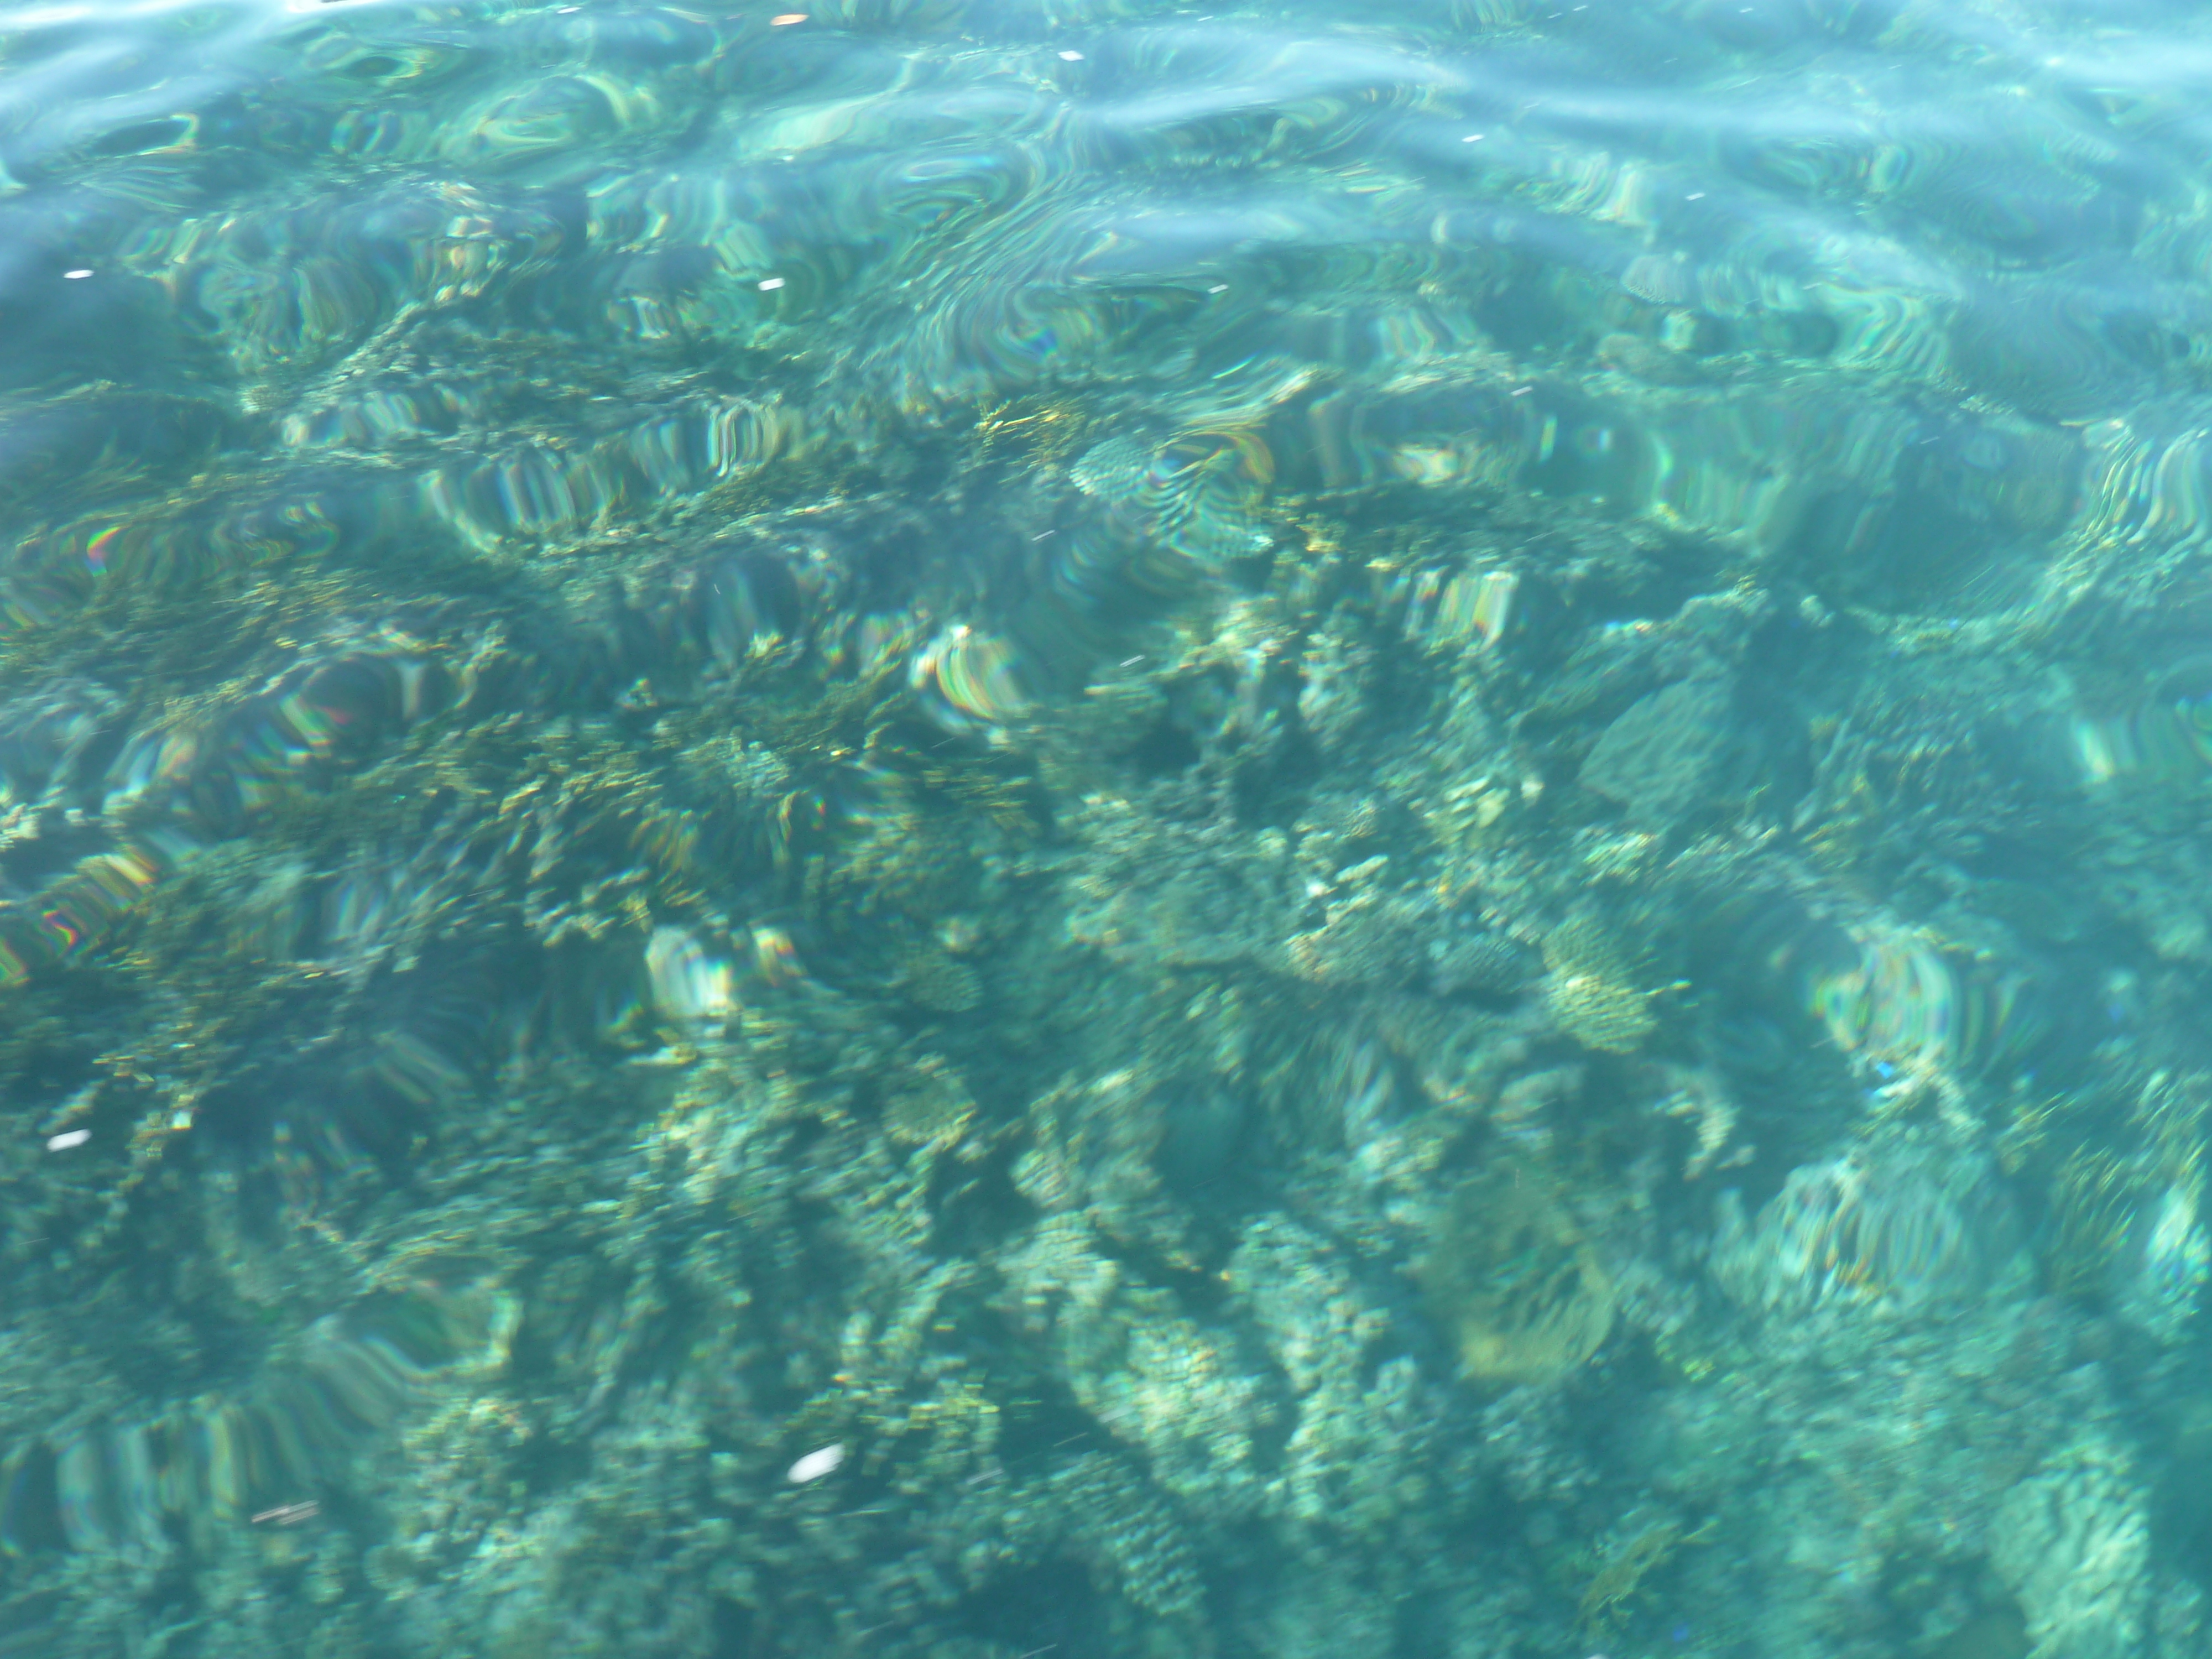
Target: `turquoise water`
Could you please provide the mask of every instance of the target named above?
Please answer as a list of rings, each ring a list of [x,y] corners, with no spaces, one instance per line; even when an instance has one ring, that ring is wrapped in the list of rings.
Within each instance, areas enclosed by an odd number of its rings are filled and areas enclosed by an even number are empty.
[[[1564,1659],[2207,1659],[2206,1194],[2212,759],[2212,18],[2181,5],[1636,0],[1199,7],[1122,0],[727,4],[0,4],[0,1656]]]

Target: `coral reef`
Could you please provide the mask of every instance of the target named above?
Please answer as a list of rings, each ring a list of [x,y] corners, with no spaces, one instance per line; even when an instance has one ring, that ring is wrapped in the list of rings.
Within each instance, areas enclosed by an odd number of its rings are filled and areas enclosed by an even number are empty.
[[[0,160],[0,1656],[259,1659],[621,1653],[633,1659],[1476,1659],[1607,1650],[1620,1659],[2207,1659],[2204,1404],[2212,666],[2205,659],[2207,188],[2191,99],[2124,66],[2195,58],[2189,27],[1991,4],[1189,9],[1146,0],[831,0],[811,11],[465,1],[129,15],[104,56],[57,14],[9,19]],[[1626,85],[1668,117],[1628,118],[1591,90]]]
[[[2150,1596],[2148,1534],[2143,1500],[2124,1455],[2110,1445],[2088,1439],[2063,1447],[2004,1496],[1990,1522],[1990,1564],[2022,1607],[2034,1652],[2095,1656],[2131,1654],[2142,1650]]]

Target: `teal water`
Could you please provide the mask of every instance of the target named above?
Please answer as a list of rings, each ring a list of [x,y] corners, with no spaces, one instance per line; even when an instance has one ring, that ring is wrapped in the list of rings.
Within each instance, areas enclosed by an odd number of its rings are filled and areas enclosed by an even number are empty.
[[[1263,1659],[2212,1659],[2205,1184],[2212,977],[2212,17],[2189,5],[1656,0],[1187,7],[1133,0],[716,3],[0,4],[0,1655]]]

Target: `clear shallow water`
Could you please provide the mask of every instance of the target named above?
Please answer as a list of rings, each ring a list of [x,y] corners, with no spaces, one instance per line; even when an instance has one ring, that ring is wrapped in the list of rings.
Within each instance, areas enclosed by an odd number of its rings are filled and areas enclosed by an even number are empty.
[[[1869,5],[1285,6],[424,7],[364,4],[0,9],[0,1654],[1271,1655],[2202,1655],[2212,1547],[2203,1529],[2206,893],[2207,36],[2191,8]]]

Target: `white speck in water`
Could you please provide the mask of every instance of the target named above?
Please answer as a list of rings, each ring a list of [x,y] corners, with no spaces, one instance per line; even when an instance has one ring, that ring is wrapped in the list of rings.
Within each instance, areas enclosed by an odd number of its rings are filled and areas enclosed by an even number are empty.
[[[1516,398],[1531,394],[1534,389],[1533,386],[1522,386],[1513,390],[1510,395]]]
[[[1690,192],[1685,199],[1688,201],[1694,201],[1705,199],[1706,193],[1703,191]]]
[[[846,1449],[842,1443],[834,1443],[803,1455],[791,1466],[787,1477],[791,1484],[807,1484],[831,1474],[842,1465],[846,1457]]]
[[[85,268],[70,270],[63,273],[64,279],[76,280],[88,278],[95,273],[90,269]]]
[[[759,280],[757,286],[763,291],[772,291],[784,287],[786,279],[779,276],[772,276]]]
[[[48,1138],[46,1146],[51,1152],[70,1150],[86,1144],[90,1139],[89,1129],[80,1128],[58,1133]]]
[[[1210,286],[1206,290],[1209,295],[1214,295],[1227,292],[1229,285],[1224,283]]]
[[[1482,133],[1474,133],[1464,136],[1461,142],[1464,143],[1470,143],[1481,141],[1486,136]]]
[[[1083,61],[1085,55],[1076,50],[1063,50],[1057,54],[1063,60],[1070,63]]]

